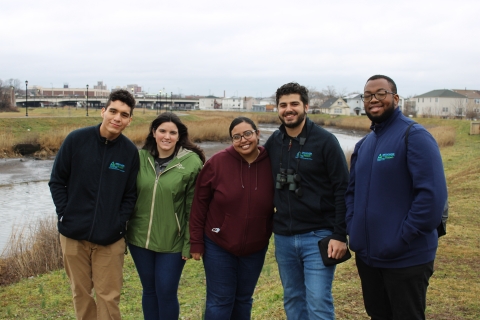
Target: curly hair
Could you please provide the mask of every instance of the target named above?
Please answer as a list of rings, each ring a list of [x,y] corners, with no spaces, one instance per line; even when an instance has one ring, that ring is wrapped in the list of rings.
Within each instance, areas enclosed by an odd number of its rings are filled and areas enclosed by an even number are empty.
[[[120,101],[124,103],[130,107],[131,108],[130,115],[130,117],[133,113],[133,109],[135,108],[136,103],[135,99],[131,93],[126,90],[122,89],[120,89],[112,92],[109,96],[105,109],[107,109],[110,104],[115,101]]]
[[[383,75],[374,75],[369,78],[366,83],[367,83],[372,80],[383,79],[384,79],[388,82],[391,87],[392,92],[396,94],[397,94],[397,87],[394,81],[390,77]]]
[[[291,82],[281,86],[281,87],[277,89],[276,94],[276,105],[278,106],[280,98],[285,95],[295,94],[299,94],[302,101],[304,105],[308,105],[309,103],[308,90],[306,87],[302,86],[295,82]]]
[[[182,123],[180,119],[176,114],[169,112],[165,112],[160,114],[157,118],[153,120],[150,126],[148,135],[142,148],[142,149],[149,151],[152,156],[156,158],[159,156],[156,141],[152,133],[163,123],[168,122],[172,122],[177,126],[179,135],[179,139],[175,146],[174,154],[177,154],[180,147],[190,150],[194,152],[199,156],[203,163],[205,163],[205,156],[203,151],[200,147],[195,144],[190,140],[187,127]]]

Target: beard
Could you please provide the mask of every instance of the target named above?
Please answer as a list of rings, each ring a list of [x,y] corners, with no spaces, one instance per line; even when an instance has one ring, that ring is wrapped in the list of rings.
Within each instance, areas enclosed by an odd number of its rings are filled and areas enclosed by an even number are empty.
[[[376,124],[384,122],[386,120],[394,113],[395,109],[394,102],[392,101],[389,106],[385,108],[383,113],[379,115],[375,116],[366,110],[365,111],[365,112],[367,116],[372,122]]]
[[[298,115],[297,121],[293,122],[287,123],[284,121],[283,117],[279,116],[279,118],[282,123],[285,127],[291,128],[295,128],[302,124],[303,120],[304,121],[306,114],[305,109],[304,112]],[[288,113],[291,114],[291,113],[292,112]]]

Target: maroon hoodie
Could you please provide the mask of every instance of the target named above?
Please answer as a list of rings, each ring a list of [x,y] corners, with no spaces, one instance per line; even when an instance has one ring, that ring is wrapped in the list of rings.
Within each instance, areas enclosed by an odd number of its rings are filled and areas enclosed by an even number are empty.
[[[263,147],[259,146],[260,153],[257,159],[249,165],[234,148],[230,146],[211,157],[205,164],[197,178],[194,199],[192,205],[190,219],[190,231],[191,253],[204,253],[204,235],[226,250],[237,256],[247,255],[261,250],[268,244],[272,231],[272,218],[274,211],[273,201],[274,191],[270,162],[267,152]]]

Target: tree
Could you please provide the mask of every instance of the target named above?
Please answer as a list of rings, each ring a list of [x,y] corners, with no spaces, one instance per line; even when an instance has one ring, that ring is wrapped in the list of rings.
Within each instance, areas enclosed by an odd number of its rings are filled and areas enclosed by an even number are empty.
[[[326,100],[324,94],[316,89],[315,87],[307,87],[308,91],[309,102],[309,106],[313,109],[317,108]]]
[[[326,99],[328,99],[333,98],[338,96],[338,95],[334,86],[327,86],[327,89],[323,89],[322,92]]]
[[[0,79],[0,112],[13,111],[18,111],[16,107],[13,103],[14,100],[13,97],[15,93],[20,87],[20,81],[17,79],[11,79],[4,81]],[[13,91],[12,89],[13,86]]]

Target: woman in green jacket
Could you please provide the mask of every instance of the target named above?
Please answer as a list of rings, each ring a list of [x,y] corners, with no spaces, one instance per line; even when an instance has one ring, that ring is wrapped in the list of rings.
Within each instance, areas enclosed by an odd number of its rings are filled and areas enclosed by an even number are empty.
[[[158,116],[151,124],[150,129],[143,148],[139,151],[140,159],[140,168],[137,178],[137,193],[138,197],[133,215],[128,224],[127,237],[131,254],[136,266],[143,287],[142,304],[145,319],[179,319],[179,305],[177,295],[179,280],[186,261],[190,256],[189,229],[189,222],[190,209],[193,197],[196,178],[205,161],[205,157],[202,150],[190,141],[187,128],[181,121],[178,116],[170,112],[165,112]]]

